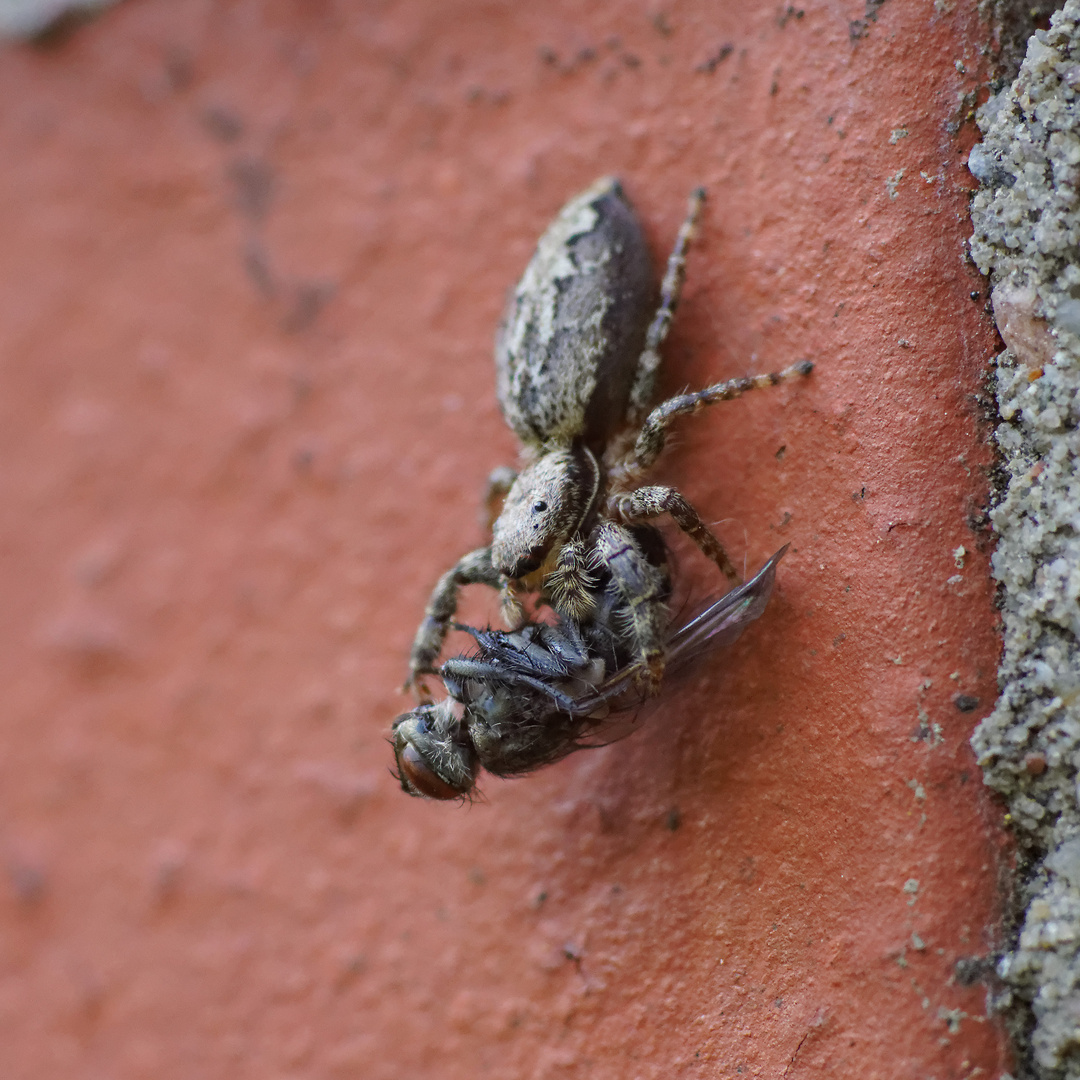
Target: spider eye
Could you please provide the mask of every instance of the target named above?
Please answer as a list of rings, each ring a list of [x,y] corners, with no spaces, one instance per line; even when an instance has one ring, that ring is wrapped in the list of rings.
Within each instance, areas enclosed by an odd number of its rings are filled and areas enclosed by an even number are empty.
[[[547,510],[548,504],[543,500],[539,500],[533,505],[532,509],[534,513],[541,513]]]
[[[412,744],[407,744],[401,751],[398,757],[400,771],[416,793],[429,798],[440,800],[448,800],[460,798],[465,792],[457,789],[436,774],[423,759],[418,750]]]

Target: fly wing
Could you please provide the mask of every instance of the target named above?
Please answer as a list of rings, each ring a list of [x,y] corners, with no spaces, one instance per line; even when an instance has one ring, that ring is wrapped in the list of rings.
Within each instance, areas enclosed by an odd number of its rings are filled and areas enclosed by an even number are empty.
[[[667,648],[667,671],[675,671],[681,669],[705,652],[718,648],[725,648],[734,643],[750,623],[758,619],[766,608],[774,586],[776,566],[788,549],[787,544],[775,553],[754,577],[709,605],[699,614],[670,635]]]
[[[665,679],[690,666],[694,661],[718,648],[725,648],[734,643],[751,623],[759,618],[766,608],[774,586],[776,566],[788,549],[787,544],[775,553],[754,577],[708,605],[697,615],[671,633],[668,639]],[[577,699],[574,712],[583,719],[584,732],[577,740],[578,747],[606,745],[624,737],[639,727],[658,699],[646,702],[634,684],[639,664],[626,666],[597,688]]]

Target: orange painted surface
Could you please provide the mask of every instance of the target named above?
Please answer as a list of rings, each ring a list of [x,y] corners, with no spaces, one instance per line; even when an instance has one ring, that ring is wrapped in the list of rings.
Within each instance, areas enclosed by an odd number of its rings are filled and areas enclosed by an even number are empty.
[[[5,1077],[790,1077],[991,1077],[1008,1065],[999,1026],[983,1019],[983,992],[952,977],[957,958],[986,954],[997,928],[1005,853],[966,738],[993,701],[997,641],[984,533],[974,532],[989,460],[974,398],[996,339],[965,263],[968,102],[986,29],[964,10],[888,2],[861,28],[862,4],[719,3],[552,5],[130,0],[50,51],[0,50],[0,739],[0,1072]],[[387,726],[399,710],[409,640],[437,574],[482,538],[476,511],[486,473],[516,450],[495,408],[490,345],[504,295],[563,199],[606,171],[621,175],[661,259],[697,183],[711,196],[666,362],[666,391],[813,358],[812,378],[714,408],[684,423],[656,475],[681,487],[750,568],[790,542],[770,611],[632,738],[515,782],[487,781],[485,802],[464,809],[406,799],[388,774]],[[716,572],[680,545],[679,580],[699,597],[717,589]]]

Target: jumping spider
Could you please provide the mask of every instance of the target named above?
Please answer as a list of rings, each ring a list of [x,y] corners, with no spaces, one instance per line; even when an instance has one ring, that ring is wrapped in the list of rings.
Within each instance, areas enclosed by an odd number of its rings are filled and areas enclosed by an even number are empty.
[[[503,415],[521,441],[521,471],[496,470],[489,483],[488,508],[506,495],[492,528],[492,544],[464,556],[435,586],[413,644],[408,685],[415,685],[421,700],[429,700],[422,676],[431,674],[454,615],[461,586],[478,582],[502,593],[504,618],[511,629],[524,623],[520,595],[531,592],[560,615],[580,623],[589,619],[596,599],[595,577],[609,567],[631,626],[632,653],[641,661],[634,674],[645,695],[658,691],[665,664],[666,607],[651,582],[634,573],[623,577],[618,567],[644,565],[640,557],[627,557],[638,545],[630,526],[667,514],[734,583],[740,578],[720,543],[680,492],[668,486],[637,486],[663,450],[668,426],[676,417],[810,371],[813,364],[803,360],[778,373],[733,379],[669,399],[648,413],[660,360],[659,350],[668,333],[684,280],[686,253],[705,197],[702,189],[693,192],[658,294],[642,229],[617,180],[605,177],[566,204],[544,234],[510,301],[496,340],[496,392]]]
[[[438,671],[448,694],[440,703],[424,703],[397,718],[391,731],[399,781],[406,794],[444,800],[470,796],[481,768],[501,777],[522,776],[584,747],[608,744],[636,730],[643,693],[633,620],[626,617],[619,591],[610,585],[616,574],[607,570],[608,582],[593,589],[593,617],[587,624],[559,615],[554,624],[527,622],[512,632],[457,626],[475,638],[475,652],[447,660]],[[776,565],[787,548],[779,550],[752,580],[734,589],[673,632],[666,632],[661,641],[668,673],[712,649],[731,644],[764,611],[772,591]],[[629,526],[662,574],[663,540],[651,525]]]

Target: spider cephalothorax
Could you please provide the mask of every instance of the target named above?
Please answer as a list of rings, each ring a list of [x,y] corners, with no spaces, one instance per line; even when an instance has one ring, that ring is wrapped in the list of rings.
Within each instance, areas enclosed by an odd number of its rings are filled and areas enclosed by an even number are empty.
[[[739,577],[718,540],[676,488],[637,485],[663,450],[668,426],[675,417],[812,370],[805,360],[775,374],[734,379],[665,401],[649,412],[662,346],[678,302],[684,275],[686,253],[705,195],[695,190],[658,290],[641,227],[617,180],[604,178],[570,201],[546,230],[509,303],[496,343],[496,388],[502,414],[521,441],[523,466],[517,475],[503,468],[491,477],[489,506],[505,496],[492,528],[492,545],[467,554],[437,584],[413,644],[410,680],[425,697],[422,675],[431,673],[454,614],[460,585],[481,583],[502,591],[504,616],[513,629],[525,620],[519,596],[529,592],[564,616],[583,623],[593,616],[595,575],[610,568],[614,587],[638,616],[632,628],[633,652],[643,662],[636,675],[646,693],[657,691],[663,671],[666,616],[648,581],[638,581],[632,568],[643,565],[632,525],[667,514],[734,583]]]
[[[541,568],[553,550],[581,533],[584,527],[595,514],[597,501],[602,489],[602,476],[599,463],[586,447],[580,445],[564,449],[550,449],[517,475],[507,494],[500,513],[493,526],[492,563],[501,574],[511,580],[524,578]]]

